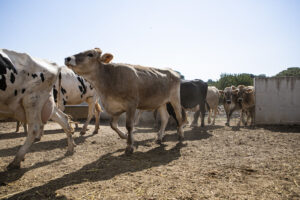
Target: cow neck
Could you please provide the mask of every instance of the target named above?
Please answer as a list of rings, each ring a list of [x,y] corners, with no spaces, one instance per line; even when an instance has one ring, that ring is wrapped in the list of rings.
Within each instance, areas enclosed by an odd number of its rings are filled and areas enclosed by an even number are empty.
[[[95,68],[95,70],[94,72],[89,74],[89,76],[87,80],[92,83],[93,83],[93,85],[96,89],[96,90],[102,94],[106,92],[104,91],[108,88],[106,86],[110,83],[106,82],[110,80],[106,79],[110,77],[109,76],[106,71],[108,71],[104,69],[108,67],[104,64],[100,62],[99,62]]]

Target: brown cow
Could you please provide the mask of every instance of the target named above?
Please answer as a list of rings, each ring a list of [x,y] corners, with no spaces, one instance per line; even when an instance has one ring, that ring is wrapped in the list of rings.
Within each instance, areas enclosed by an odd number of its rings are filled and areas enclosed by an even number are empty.
[[[237,90],[236,90],[233,92],[237,94],[237,100],[238,104],[241,104],[241,112],[240,119],[238,123],[238,126],[240,126],[240,123],[242,120],[243,124],[247,125],[250,118],[251,118],[251,126],[255,125],[254,124],[255,108],[255,103],[254,88],[253,86],[249,86],[239,85]],[[244,117],[245,113],[247,115],[247,119],[245,123],[244,121]]]
[[[65,64],[75,72],[82,76],[94,86],[99,94],[104,107],[108,114],[110,114],[112,118],[111,123],[111,128],[117,132],[121,138],[127,139],[127,147],[124,153],[129,154],[133,153],[133,145],[134,141],[132,132],[134,124],[134,118],[136,109],[147,110],[153,110],[157,109],[161,116],[161,128],[158,134],[157,142],[162,142],[164,131],[168,121],[169,116],[166,107],[166,103],[170,102],[174,108],[178,122],[178,129],[179,139],[183,139],[183,128],[181,112],[180,95],[180,76],[172,70],[168,69],[164,70],[150,67],[122,64],[115,64],[111,63],[107,64],[101,61],[101,57],[102,51],[97,48],[74,55],[70,57],[65,58]],[[117,123],[120,115],[126,111],[126,128],[128,132],[128,136],[118,129]],[[113,56],[110,54],[104,54],[103,56],[108,55]]]
[[[230,86],[232,87],[227,87],[222,91],[223,90],[219,90],[220,94],[224,95],[223,96],[223,104],[226,114],[227,118],[227,122],[225,124],[226,126],[230,126],[230,120],[231,116],[234,111],[237,111],[241,109],[241,103],[240,105],[237,101],[237,92],[234,92],[237,90],[235,86]]]

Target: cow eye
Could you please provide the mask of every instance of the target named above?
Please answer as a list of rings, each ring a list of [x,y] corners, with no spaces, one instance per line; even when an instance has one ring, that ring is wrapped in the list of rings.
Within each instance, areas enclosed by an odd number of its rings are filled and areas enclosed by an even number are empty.
[[[89,57],[93,57],[93,55],[94,54],[90,53],[86,55]]]

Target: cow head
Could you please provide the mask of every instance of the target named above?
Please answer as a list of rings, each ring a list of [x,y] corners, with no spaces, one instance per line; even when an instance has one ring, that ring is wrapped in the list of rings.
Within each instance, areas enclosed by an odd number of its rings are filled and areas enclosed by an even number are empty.
[[[246,88],[247,87],[243,85],[239,85],[236,93],[237,102],[240,103],[244,102],[243,101]]]
[[[75,72],[80,75],[93,72],[95,68],[95,67],[99,66],[96,64],[103,63],[108,63],[113,59],[113,55],[108,53],[102,55],[102,51],[98,48],[93,49],[85,51],[66,58],[65,59],[65,65],[72,69]]]
[[[227,87],[221,92],[220,90],[221,95],[222,93],[224,97],[224,102],[227,104],[231,104],[232,102],[232,91],[233,91],[232,87]]]

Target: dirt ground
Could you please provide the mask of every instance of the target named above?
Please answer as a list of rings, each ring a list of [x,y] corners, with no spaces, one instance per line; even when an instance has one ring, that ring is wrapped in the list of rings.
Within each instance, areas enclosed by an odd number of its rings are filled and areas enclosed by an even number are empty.
[[[224,127],[224,118],[219,118],[214,126],[209,125],[204,128],[185,128],[185,139],[181,144],[177,140],[176,130],[167,130],[164,145],[155,144],[156,130],[150,126],[140,126],[135,128],[135,139],[138,147],[132,156],[123,155],[127,142],[119,138],[104,121],[101,125],[101,132],[97,135],[92,135],[93,125],[89,125],[89,130],[85,136],[79,136],[79,128],[74,135],[77,146],[74,154],[70,156],[65,156],[67,144],[65,135],[58,125],[52,122],[48,123],[45,128],[45,134],[40,142],[34,143],[21,166],[21,170],[6,171],[6,167],[13,158],[25,138],[22,127],[20,133],[15,133],[15,122],[0,123],[0,199],[142,199],[300,199],[300,127],[279,126],[275,127],[259,127],[251,128],[243,127],[239,130],[234,127]],[[235,125],[237,120],[233,119],[231,124]]]

